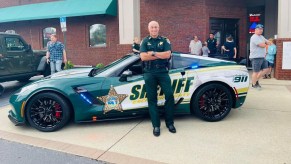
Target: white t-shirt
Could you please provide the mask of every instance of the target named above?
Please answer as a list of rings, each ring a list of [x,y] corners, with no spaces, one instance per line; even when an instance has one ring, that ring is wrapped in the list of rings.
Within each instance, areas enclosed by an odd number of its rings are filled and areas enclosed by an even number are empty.
[[[202,44],[200,40],[199,40],[196,42],[193,40],[192,39],[189,45],[190,51],[191,54],[200,55],[201,54]]]
[[[250,54],[249,58],[264,58],[266,54],[266,48],[259,47],[258,45],[261,43],[265,43],[267,40],[263,37],[265,36],[259,35],[253,34],[253,35],[250,40]]]

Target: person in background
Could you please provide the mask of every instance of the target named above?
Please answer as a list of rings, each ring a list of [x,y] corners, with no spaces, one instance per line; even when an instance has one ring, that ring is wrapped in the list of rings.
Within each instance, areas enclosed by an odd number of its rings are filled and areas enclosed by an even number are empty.
[[[50,37],[51,41],[50,40],[47,44],[47,51],[46,55],[47,63],[50,63],[51,73],[52,74],[54,74],[57,70],[57,72],[61,71],[61,67],[63,62],[66,63],[67,61],[66,53],[64,45],[59,41],[57,40],[57,36],[54,34],[53,33]]]
[[[265,50],[266,47],[269,43],[269,41],[265,39],[266,38],[262,35],[264,26],[262,24],[258,24],[255,29],[255,33],[252,36],[250,40],[250,55],[249,57],[252,63],[252,67],[253,71],[252,76],[252,88],[257,88],[257,89],[261,88],[260,84],[259,83],[259,79],[268,72],[268,63],[266,59],[265,60],[266,48]]]
[[[198,36],[195,35],[193,40],[190,41],[189,48],[189,52],[194,55],[201,55],[202,44],[200,40],[199,41]]]
[[[268,72],[265,74],[264,79],[271,78],[272,67],[273,69],[274,67],[274,61],[276,53],[276,49],[277,50],[275,43],[274,45],[274,40],[275,39],[272,38],[268,39],[270,44],[268,45],[267,50],[266,60],[268,61]]]
[[[217,39],[214,38],[214,34],[212,33],[211,33],[210,32],[209,37],[207,40],[207,44],[208,48],[210,51],[209,55],[212,56],[210,55],[215,55],[217,53],[217,49],[218,45]]]
[[[207,46],[207,42],[206,41],[203,43],[202,52],[202,56],[208,57],[208,55],[210,52],[210,51]]]
[[[140,53],[139,49],[140,51],[140,42],[138,37],[135,37],[133,41],[135,42],[132,44],[132,52],[136,54]]]
[[[226,54],[227,55],[229,60],[233,60],[235,59],[237,55],[237,51],[236,46],[234,42],[233,38],[230,34],[228,37],[227,35],[226,41],[222,47],[223,51],[224,49],[224,54]]]

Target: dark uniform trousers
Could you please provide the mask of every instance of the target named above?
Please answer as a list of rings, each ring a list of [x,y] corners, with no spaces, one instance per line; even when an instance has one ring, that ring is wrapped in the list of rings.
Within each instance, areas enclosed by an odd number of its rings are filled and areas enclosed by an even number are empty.
[[[171,81],[170,77],[166,68],[162,68],[160,69],[160,70],[148,72],[145,72],[144,75],[145,85],[147,94],[149,110],[153,127],[160,127],[160,119],[158,110],[157,105],[157,89],[158,85],[160,86],[165,96],[166,101],[165,104],[165,121],[167,126],[170,125],[174,124],[173,115],[174,111],[174,101],[173,90],[171,85]],[[165,69],[165,71],[161,71],[161,70],[162,69]]]

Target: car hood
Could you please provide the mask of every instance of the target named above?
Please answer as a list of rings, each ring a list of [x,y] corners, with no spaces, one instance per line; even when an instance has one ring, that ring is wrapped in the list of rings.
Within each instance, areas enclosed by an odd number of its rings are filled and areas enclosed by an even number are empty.
[[[61,71],[51,75],[45,78],[45,79],[49,79],[50,77],[50,79],[63,78],[69,78],[84,77],[88,76],[89,72],[94,68],[73,68],[75,69],[70,69]]]

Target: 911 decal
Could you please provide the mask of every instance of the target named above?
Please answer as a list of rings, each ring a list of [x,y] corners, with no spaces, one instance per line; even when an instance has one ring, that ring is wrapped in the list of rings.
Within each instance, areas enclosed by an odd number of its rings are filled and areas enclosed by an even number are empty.
[[[247,82],[248,78],[248,76],[244,75],[236,75],[233,80],[234,83]]]

